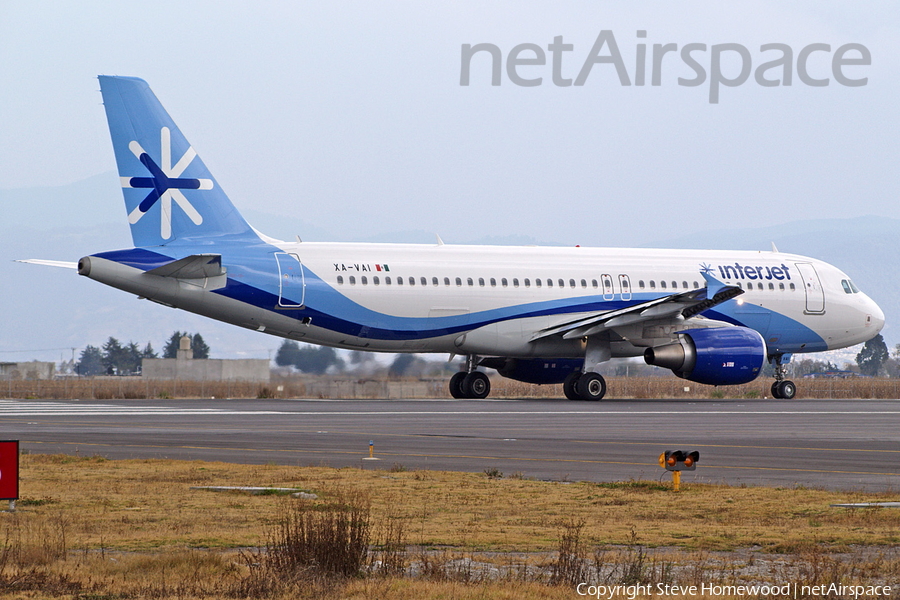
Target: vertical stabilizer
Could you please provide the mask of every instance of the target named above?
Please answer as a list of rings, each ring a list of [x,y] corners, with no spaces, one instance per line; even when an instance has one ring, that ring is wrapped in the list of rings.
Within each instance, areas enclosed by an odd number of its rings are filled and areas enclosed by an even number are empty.
[[[134,244],[138,247],[157,246],[183,240],[221,236],[256,238],[256,234],[239,213],[153,93],[146,82],[138,78],[99,76],[101,89]]]

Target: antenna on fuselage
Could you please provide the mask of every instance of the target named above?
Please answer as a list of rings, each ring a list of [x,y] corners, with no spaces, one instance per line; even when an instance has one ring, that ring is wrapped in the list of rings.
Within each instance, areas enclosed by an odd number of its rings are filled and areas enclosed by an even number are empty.
[[[776,246],[774,242],[775,241],[771,242],[772,250],[773,253],[779,253],[779,251]]]

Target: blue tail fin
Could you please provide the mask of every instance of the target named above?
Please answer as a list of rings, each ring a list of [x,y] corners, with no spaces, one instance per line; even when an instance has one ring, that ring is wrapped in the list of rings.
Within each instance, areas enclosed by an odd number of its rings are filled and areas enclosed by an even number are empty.
[[[134,244],[138,247],[156,246],[179,241],[220,236],[256,238],[256,234],[239,213],[158,100],[145,81],[136,78],[99,76],[101,88]]]

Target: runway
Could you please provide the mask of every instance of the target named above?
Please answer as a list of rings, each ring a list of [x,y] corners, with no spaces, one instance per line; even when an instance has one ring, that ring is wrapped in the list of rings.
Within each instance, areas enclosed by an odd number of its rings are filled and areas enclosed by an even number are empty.
[[[111,458],[158,458],[389,469],[393,467],[480,472],[494,468],[505,474],[552,480],[622,481],[632,479],[671,480],[671,475],[658,466],[657,455],[666,450],[699,450],[700,460],[696,471],[682,473],[682,483],[699,482],[880,491],[900,489],[900,400],[613,400],[594,403],[553,400],[410,401],[274,400],[121,400],[99,401],[0,400],[0,439],[20,439],[23,451],[105,456]],[[372,441],[376,461],[364,461]]]

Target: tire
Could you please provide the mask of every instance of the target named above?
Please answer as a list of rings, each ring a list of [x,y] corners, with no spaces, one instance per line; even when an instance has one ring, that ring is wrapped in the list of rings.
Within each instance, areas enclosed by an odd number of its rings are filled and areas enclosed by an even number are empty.
[[[582,374],[580,371],[574,371],[568,375],[564,381],[563,388],[564,393],[567,399],[572,400],[582,400],[576,389],[577,383]]]
[[[604,379],[599,373],[589,372],[583,374],[579,379],[576,385],[576,391],[581,399],[592,401],[600,401],[605,395],[607,387]]]
[[[458,372],[452,376],[449,382],[449,390],[452,397],[456,399],[462,399],[466,397],[462,387],[463,381],[467,374],[464,372]]]
[[[780,399],[782,398],[780,390],[780,386],[781,382],[775,380],[771,387],[771,396],[776,399]]]
[[[467,398],[478,399],[484,399],[489,395],[491,387],[489,379],[485,373],[475,371],[465,376],[461,387]]]
[[[779,383],[778,389],[780,398],[789,400],[794,398],[796,394],[796,385],[791,381],[787,380]]]

